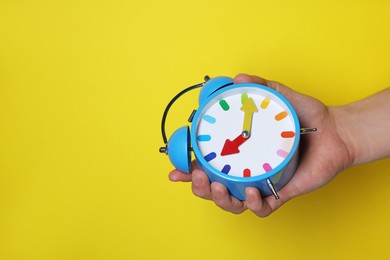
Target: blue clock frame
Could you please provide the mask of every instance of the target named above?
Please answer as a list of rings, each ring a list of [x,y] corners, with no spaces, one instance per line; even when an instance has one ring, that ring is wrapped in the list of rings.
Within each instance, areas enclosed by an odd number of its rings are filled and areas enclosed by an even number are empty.
[[[234,84],[232,78],[226,77],[215,77],[202,84],[202,88],[199,95],[199,107],[193,115],[191,129],[187,126],[182,127],[174,132],[166,144],[166,148],[159,150],[167,153],[172,164],[179,170],[186,173],[191,173],[191,151],[193,151],[199,168],[205,172],[211,182],[219,182],[226,186],[229,192],[235,197],[240,200],[245,200],[245,189],[248,187],[255,187],[259,189],[263,197],[267,196],[274,195],[277,200],[279,197],[277,191],[287,184],[292,177],[297,167],[299,158],[300,126],[298,117],[293,107],[286,98],[276,91],[268,87],[259,84],[247,83]],[[222,93],[229,90],[244,87],[249,87],[258,88],[271,93],[279,98],[289,109],[295,125],[295,132],[296,134],[293,146],[290,152],[280,165],[269,171],[264,174],[246,178],[239,177],[228,175],[216,169],[209,164],[202,154],[197,144],[197,124],[201,118],[202,112],[210,101]]]

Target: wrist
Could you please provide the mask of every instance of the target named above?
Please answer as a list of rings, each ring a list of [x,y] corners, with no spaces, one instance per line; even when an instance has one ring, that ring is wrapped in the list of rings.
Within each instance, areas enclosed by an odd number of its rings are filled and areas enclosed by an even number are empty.
[[[338,134],[345,144],[350,154],[352,165],[357,165],[370,162],[390,156],[390,128],[389,112],[390,110],[390,88],[387,89],[367,98],[343,106],[330,108],[330,112],[333,116]]]
[[[355,139],[357,135],[356,131],[356,127],[352,127],[357,124],[354,121],[354,117],[351,117],[351,110],[346,104],[345,106],[329,107],[329,113],[334,122],[335,129],[341,141],[345,147],[348,152],[349,162],[347,162],[347,167],[356,165],[360,164],[360,148],[357,144],[359,143]]]

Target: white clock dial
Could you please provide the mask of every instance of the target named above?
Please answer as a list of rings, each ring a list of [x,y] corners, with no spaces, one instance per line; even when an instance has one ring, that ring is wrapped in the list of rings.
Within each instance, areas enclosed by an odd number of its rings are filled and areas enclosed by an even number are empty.
[[[278,97],[272,93],[262,89],[253,87],[243,87],[226,91],[212,99],[202,110],[197,123],[196,144],[205,160],[214,168],[223,173],[238,177],[249,177],[261,175],[272,170],[282,163],[291,151],[296,137],[296,126],[290,110],[286,104]]]

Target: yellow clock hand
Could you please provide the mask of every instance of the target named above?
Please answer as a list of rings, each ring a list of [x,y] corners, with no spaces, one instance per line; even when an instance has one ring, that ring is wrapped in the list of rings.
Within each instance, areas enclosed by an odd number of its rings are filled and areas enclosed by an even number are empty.
[[[253,114],[254,112],[258,112],[258,110],[252,98],[250,98],[242,105],[241,110],[244,111],[244,118],[242,134],[244,138],[249,138],[251,131],[252,120]]]

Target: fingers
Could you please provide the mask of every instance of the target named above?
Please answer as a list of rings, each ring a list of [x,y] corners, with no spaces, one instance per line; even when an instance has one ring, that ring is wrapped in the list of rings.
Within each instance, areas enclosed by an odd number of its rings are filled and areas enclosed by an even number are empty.
[[[176,170],[171,171],[168,176],[171,181],[176,182],[187,182],[191,181],[192,177],[191,174],[183,173],[175,169]]]
[[[195,169],[191,174],[183,173],[177,170],[173,170],[169,175],[169,180],[176,182],[180,181],[185,182],[192,181],[192,192],[197,196],[204,199],[211,200],[219,207],[224,210],[238,215],[248,209],[255,213],[258,216],[263,218],[269,215],[287,201],[289,197],[288,185],[279,192],[281,199],[277,200],[272,196],[263,199],[258,189],[250,187],[246,189],[246,201],[241,201],[231,195],[225,186],[221,183],[215,182],[211,184],[206,174],[199,169]]]
[[[192,174],[185,173],[178,171],[180,170],[174,169],[176,170],[171,171],[168,176],[171,181],[176,182],[190,182],[192,179]],[[194,170],[198,168],[195,159],[191,164],[191,169]]]
[[[264,200],[262,198],[258,189],[256,188],[251,188],[251,187],[246,189],[246,204],[247,208],[256,214],[256,215],[263,218],[271,214],[273,210],[272,209],[268,203]]]
[[[239,214],[243,212],[247,209],[244,202],[238,200],[230,195],[226,187],[220,183],[215,182],[211,184],[212,196],[212,198],[216,205],[223,209],[223,210],[231,212],[235,214]]]
[[[211,200],[213,196],[212,193],[209,180],[205,173],[204,173],[200,170],[197,169],[192,172],[192,191],[196,196],[209,200]]]
[[[285,202],[287,197],[286,194],[280,193],[281,199],[277,201],[272,195],[264,199],[262,198],[258,189],[256,188],[246,188],[246,202],[241,201],[230,195],[226,187],[222,183],[214,182],[211,184],[205,173],[198,169],[196,169],[190,174],[183,173],[177,170],[172,171],[169,175],[170,181],[178,181],[187,182],[192,181],[192,191],[194,195],[207,200],[213,200],[217,206],[224,210],[238,215],[248,209],[254,212],[258,216],[262,218],[268,216]]]
[[[195,195],[204,199],[210,200],[214,201],[216,205],[225,210],[237,214],[239,214],[246,210],[245,204],[237,199],[231,196],[225,186],[219,183],[215,182],[211,184],[208,178],[205,173],[198,169],[196,169],[190,174],[183,173],[177,170],[173,170],[169,175],[170,181],[180,181],[187,182],[192,181],[192,191]]]
[[[191,174],[184,173],[179,171],[175,169],[169,173],[169,179],[174,182],[188,182],[192,181],[192,191],[195,195],[204,199],[211,200],[212,200],[212,193],[209,180],[205,173],[204,173],[200,170],[196,168],[195,168]]]
[[[292,93],[296,94],[297,93],[288,87],[278,82],[268,80],[258,76],[243,74],[239,74],[234,78],[234,83],[255,83],[267,86],[275,90],[285,96],[288,96],[292,94]]]
[[[257,76],[253,76],[245,74],[238,74],[234,79],[234,83],[249,83],[247,82],[261,84],[267,86],[268,86],[269,82],[265,79]]]
[[[283,189],[278,192],[281,199],[277,200],[272,195],[264,198],[262,198],[260,193],[257,188],[251,187],[246,188],[246,205],[248,209],[255,213],[259,217],[263,218],[268,216],[275,211],[293,197],[295,197],[290,189],[286,185]]]
[[[245,206],[244,202],[238,200],[230,195],[227,189],[223,184],[215,182],[211,184],[206,174],[201,171],[197,169],[192,172],[192,191],[195,195],[204,199],[210,200],[214,201],[216,205],[225,210],[237,214],[239,214],[246,210],[246,206]]]
[[[279,202],[272,196],[263,199],[260,194],[260,191],[256,188],[246,188],[245,192],[246,200],[246,205],[248,208],[250,210],[258,216],[258,217],[263,218],[267,217],[279,207],[284,203]],[[275,203],[279,204],[277,207],[275,204],[273,208],[270,203],[276,204]]]
[[[278,82],[274,81],[267,80],[263,78],[257,76],[253,76],[245,74],[239,74],[234,78],[234,83],[252,83],[261,84],[269,87],[275,90],[288,99],[297,112],[299,116],[302,123],[306,124],[306,123],[310,124],[317,111],[324,108],[324,105],[316,99],[300,93]]]

